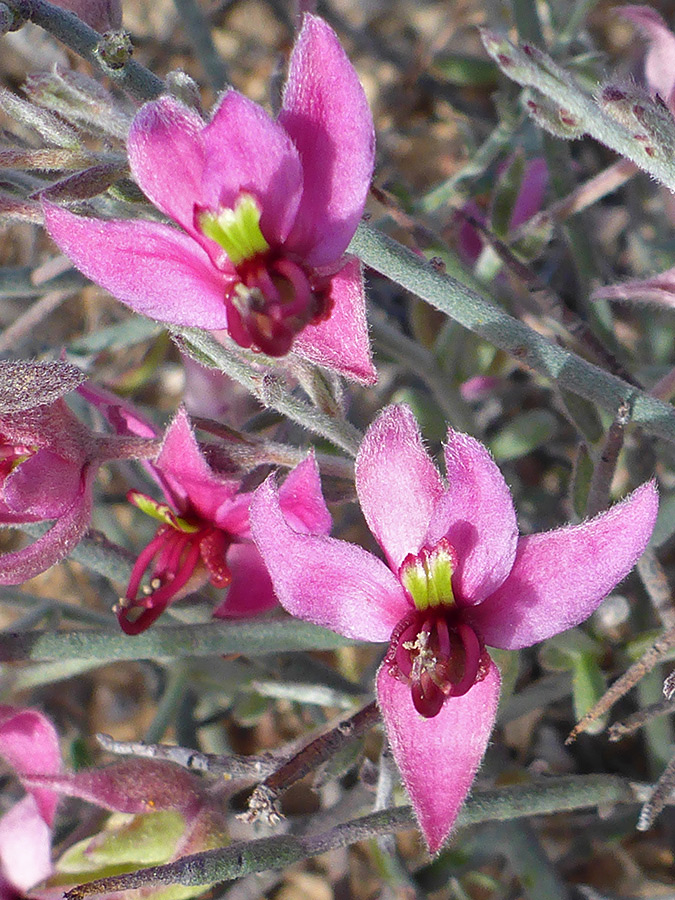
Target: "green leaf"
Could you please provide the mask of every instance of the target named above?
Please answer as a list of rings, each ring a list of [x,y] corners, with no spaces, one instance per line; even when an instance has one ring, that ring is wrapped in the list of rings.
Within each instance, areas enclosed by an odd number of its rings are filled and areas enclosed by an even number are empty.
[[[539,409],[527,411],[516,416],[500,429],[499,433],[487,443],[496,460],[500,462],[521,458],[539,447],[548,443],[556,434],[558,430],[558,422],[554,414],[546,410]]]

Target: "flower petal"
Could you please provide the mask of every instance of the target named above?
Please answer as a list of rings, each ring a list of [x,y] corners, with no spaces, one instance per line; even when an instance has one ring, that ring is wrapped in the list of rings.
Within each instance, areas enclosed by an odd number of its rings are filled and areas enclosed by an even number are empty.
[[[538,157],[527,162],[521,186],[513,208],[509,229],[514,230],[527,221],[541,209],[548,182],[548,169],[545,159]]]
[[[389,742],[429,850],[434,853],[441,847],[447,838],[471,786],[486,749],[495,719],[499,696],[500,676],[497,668],[491,660],[490,667],[484,680],[475,684],[465,695],[448,699],[434,718],[423,718],[414,708],[409,687],[392,677],[383,665],[377,676],[377,695]]]
[[[207,521],[215,521],[217,512],[222,505],[229,502],[237,492],[239,484],[237,480],[217,475],[209,466],[201,451],[194,435],[185,409],[181,406],[166,431],[161,450],[154,464],[164,486],[177,504],[179,513],[185,512],[189,504]]]
[[[25,511],[30,518],[49,519],[58,517],[70,508],[80,489],[82,465],[66,460],[49,450],[40,450],[33,456],[21,463],[6,479],[3,492],[8,505],[18,512]]]
[[[202,182],[205,154],[201,136],[206,125],[199,116],[172,97],[164,96],[158,100],[146,103],[135,116],[130,129],[127,145],[132,175],[145,194],[156,207],[178,223],[199,241],[202,237],[194,225],[194,207],[202,203]]]
[[[550,532],[520,538],[513,570],[501,587],[481,604],[470,610],[470,621],[488,645],[507,649],[516,649],[532,645],[582,622],[594,611],[603,599],[630,571],[646,547],[652,533],[658,509],[658,495],[654,482],[647,482],[621,502],[590,520]]]
[[[223,97],[211,121],[205,128],[202,135],[206,162],[202,191],[205,205],[215,212],[220,208],[233,208],[241,192],[249,193],[257,199],[261,208],[260,228],[269,244],[283,244],[295,219],[302,191],[302,168],[297,150],[289,136],[259,105],[233,90],[229,90]]]
[[[224,299],[227,276],[213,267],[206,254],[192,238],[168,226],[141,220],[116,221],[95,219],[77,216],[62,208],[43,201],[46,228],[58,246],[84,274],[137,312],[167,323],[211,329],[226,329],[227,321]]]
[[[70,509],[63,513],[46,533],[23,549],[0,555],[0,584],[19,584],[43,572],[67,556],[80,541],[88,527],[91,515],[92,501],[91,485],[96,472],[96,466],[90,466],[83,470],[81,490]]]
[[[478,603],[500,586],[509,574],[515,558],[518,533],[516,516],[510,492],[500,471],[486,447],[468,435],[449,429],[445,453],[448,487],[433,513],[426,541],[432,546],[445,536],[457,553],[457,569],[453,576],[453,586],[458,600],[466,604]]]
[[[250,617],[258,615],[278,605],[270,576],[257,548],[252,542],[232,544],[227,555],[227,563],[233,577],[226,598],[213,612],[214,617],[224,619]]]
[[[0,705],[0,755],[6,759],[20,778],[34,774],[52,775],[60,772],[62,762],[58,735],[51,721],[37,710],[4,705]],[[53,823],[58,797],[52,790],[37,788],[31,792],[36,802],[41,816],[49,826]]]
[[[643,303],[651,303],[666,307],[675,307],[675,267],[658,274],[644,279],[632,279],[619,283],[598,288],[592,291],[591,300],[603,299],[613,301],[621,301]]]
[[[52,872],[51,855],[51,833],[50,828],[41,815],[33,796],[26,796],[12,807],[0,820],[0,899],[5,900],[16,900],[31,888],[49,876]]]
[[[338,371],[343,376],[368,384],[374,384],[378,379],[372,360],[365,309],[365,298],[363,278],[360,261],[356,259],[348,259],[347,263],[331,278],[330,294],[331,312],[329,318],[314,325],[307,325],[296,339],[292,348],[300,355],[321,366]]]
[[[297,533],[289,526],[283,515],[273,475],[254,492],[250,511],[252,535],[271,576],[275,592],[281,603],[292,615],[325,627],[351,638],[373,641],[384,641],[388,639],[397,623],[410,608],[398,581],[382,562],[358,546],[328,537]]]
[[[392,568],[396,571],[407,554],[418,552],[423,543],[435,507],[443,492],[442,478],[422,445],[422,439],[412,412],[405,405],[393,405],[386,408],[367,430],[356,460],[356,486],[360,504],[369,527],[385,552]]]
[[[332,29],[322,19],[307,14],[291,58],[279,121],[290,135],[299,151],[304,175],[304,186],[301,203],[289,243],[310,265],[318,266],[335,262],[347,248],[362,215],[374,166],[374,129],[372,117],[365,94],[355,71]]]
[[[287,523],[296,531],[318,534],[329,534],[332,526],[332,519],[323,497],[318,466],[313,451],[290,472],[279,489],[279,502]]]
[[[644,64],[645,78],[651,92],[656,93],[673,109],[672,99],[675,86],[675,37],[660,14],[652,7],[637,5],[626,5],[616,10],[620,15],[634,24],[649,42],[649,46]]]

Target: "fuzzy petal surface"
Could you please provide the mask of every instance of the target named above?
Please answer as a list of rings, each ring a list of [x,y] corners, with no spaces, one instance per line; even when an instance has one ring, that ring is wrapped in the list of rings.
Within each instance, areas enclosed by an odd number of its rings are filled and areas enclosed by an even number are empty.
[[[621,502],[590,520],[550,532],[523,537],[519,540],[515,563],[509,577],[495,593],[471,611],[471,622],[488,645],[508,649],[516,649],[532,645],[578,624],[590,616],[604,598],[631,570],[646,547],[653,531],[658,509],[658,496],[654,482],[647,482]]]
[[[597,288],[593,292],[591,296],[592,300],[604,299],[612,301],[619,301],[643,303],[652,303],[656,305],[668,307],[675,307],[675,267],[658,274],[644,279],[631,279],[624,282]]]
[[[91,515],[92,501],[91,485],[97,468],[91,465],[83,472],[81,489],[71,507],[55,520],[55,524],[42,536],[21,550],[11,552],[0,555],[0,584],[19,584],[43,572],[67,556],[80,541],[88,527]]]
[[[632,22],[650,43],[644,63],[645,78],[651,91],[658,94],[673,109],[673,92],[675,88],[675,36],[659,13],[649,6],[635,5],[626,5],[616,10],[624,18]]]
[[[238,481],[218,476],[210,467],[202,454],[193,432],[185,409],[181,407],[167,429],[160,453],[155,461],[154,466],[160,473],[165,483],[170,487],[172,495],[177,499],[180,507],[179,512],[183,512],[189,503],[205,520],[215,521],[217,511],[222,504],[230,501],[238,490]]]
[[[18,512],[25,511],[32,517],[43,519],[55,518],[65,513],[72,505],[80,489],[82,473],[82,466],[67,460],[48,450],[40,450],[33,456],[21,463],[6,479],[3,493],[8,505]]]
[[[268,611],[278,605],[270,576],[257,548],[253,542],[232,544],[227,555],[227,563],[232,573],[232,579],[226,598],[213,612],[214,617],[223,619],[252,617]]]
[[[294,341],[293,349],[300,355],[319,365],[335,370],[345,377],[367,384],[374,384],[377,380],[377,373],[373,364],[367,324],[363,276],[360,261],[352,257],[332,278],[330,289],[331,312],[328,319],[313,325],[307,325]]]
[[[54,727],[49,719],[36,709],[0,705],[0,755],[6,759],[20,778],[34,774],[52,775],[61,771],[61,756],[58,736]],[[48,789],[38,789],[32,791],[39,812],[47,825],[52,825],[58,798],[56,793]]]
[[[287,132],[257,104],[232,89],[223,96],[211,122],[205,128],[202,136],[206,162],[202,188],[203,203],[215,212],[222,207],[231,209],[242,192],[249,193],[257,199],[261,208],[260,227],[269,244],[276,245],[284,242],[295,219],[302,191],[302,168],[298,152]]]
[[[295,467],[288,475],[279,489],[279,502],[287,523],[296,531],[320,534],[329,534],[332,526],[332,519],[325,502],[322,492],[319,471],[313,451],[308,457]]]
[[[58,246],[84,274],[140,314],[168,323],[210,329],[224,329],[227,323],[224,299],[227,277],[212,265],[207,255],[192,238],[166,225],[140,220],[117,221],[93,219],[75,215],[60,207],[43,202],[47,230]]]
[[[304,189],[294,228],[289,239],[289,247],[303,256],[309,265],[318,266],[335,262],[345,251],[362,215],[373,171],[375,142],[373,121],[366,97],[355,70],[330,26],[318,17],[307,15],[292,54],[279,122],[290,135],[299,151],[304,175]]]
[[[401,618],[410,608],[398,580],[382,562],[358,546],[321,535],[298,534],[287,522],[282,511],[274,478],[270,476],[254,493],[250,511],[252,534],[270,574],[276,594],[281,604],[294,616],[331,629],[347,637],[370,641],[386,641]]]
[[[448,699],[434,718],[423,718],[414,708],[409,687],[391,676],[383,665],[377,676],[377,695],[389,742],[429,850],[434,853],[441,847],[449,835],[458,813],[469,791],[486,749],[496,716],[500,686],[500,676],[497,667],[490,660],[490,667],[484,680],[475,684],[465,695]]]
[[[132,121],[127,143],[131,173],[149,200],[159,209],[182,226],[188,232],[199,240],[201,236],[194,226],[194,209],[202,200],[202,179],[205,163],[205,157],[201,134],[206,125],[198,115],[172,97],[164,96],[143,106]]]
[[[469,605],[479,602],[498,588],[504,581],[511,570],[515,558],[518,533],[516,514],[508,486],[486,447],[468,435],[449,430],[445,453],[448,486],[434,512],[427,535],[427,542],[433,546],[443,537],[447,537],[457,554],[457,569],[453,576],[453,584],[458,602]]]
[[[22,894],[50,875],[52,871],[51,856],[51,831],[41,814],[33,796],[28,795],[18,802],[0,819],[0,899],[5,900],[16,900]]]
[[[369,527],[383,549],[395,572],[407,554],[418,552],[424,541],[435,508],[443,493],[443,486],[440,474],[424,448],[417,424],[410,409],[403,405],[391,405],[385,409],[367,430],[356,460],[356,486],[360,504]]]
[[[527,221],[541,209],[548,184],[548,168],[543,158],[534,158],[527,164],[521,188],[515,202],[509,226],[510,230],[514,230]]]

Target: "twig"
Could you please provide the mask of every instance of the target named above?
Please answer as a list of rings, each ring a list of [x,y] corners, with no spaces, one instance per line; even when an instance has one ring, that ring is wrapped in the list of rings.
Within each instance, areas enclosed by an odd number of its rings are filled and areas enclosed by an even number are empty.
[[[611,742],[617,742],[645,725],[653,719],[669,713],[675,711],[675,700],[664,699],[643,709],[641,709],[629,716],[622,722],[614,723],[608,730],[608,737]]]
[[[209,754],[183,747],[164,744],[114,740],[110,735],[98,733],[95,738],[103,748],[110,753],[172,762],[184,768],[202,773],[215,774],[228,779],[258,779],[266,777],[278,768],[280,759],[270,754],[255,756],[246,756]]]
[[[672,592],[666,574],[653,549],[649,546],[644,552],[637,564],[637,571],[652,604],[664,628],[669,630],[675,628],[675,608],[673,601]]]
[[[361,735],[379,721],[380,715],[376,702],[372,701],[348,719],[342,721],[334,728],[324,733],[308,744],[256,787],[249,800],[249,811],[241,816],[249,822],[261,819],[273,825],[282,819],[279,804],[280,796],[290,787],[325,761]]]
[[[675,786],[675,756],[673,756],[658,780],[650,797],[644,804],[641,810],[637,825],[638,831],[645,831],[650,828],[658,815],[670,800],[672,791]]]
[[[599,458],[593,470],[587,504],[587,515],[591,517],[604,510],[609,506],[611,485],[615,473],[619,455],[623,446],[625,430],[630,418],[630,410],[623,404],[619,409],[614,421],[609,429]]]
[[[566,740],[565,744],[570,744],[594,721],[608,711],[615,702],[633,687],[649,672],[654,668],[675,645],[675,629],[671,629],[663,634],[622,676],[615,681],[600,699],[573,728]]]
[[[169,864],[143,869],[134,873],[101,879],[78,886],[65,893],[65,900],[77,900],[97,894],[165,885],[201,886],[208,885],[271,869],[281,869],[319,854],[377,836],[414,828],[416,823],[412,809],[406,805],[373,813],[336,826],[321,834],[307,835],[282,835],[229,846],[186,857]],[[457,824],[459,828],[488,821],[502,821],[618,803],[635,803],[641,788],[618,776],[594,775],[543,779],[534,783],[474,792],[460,813]]]
[[[209,23],[197,0],[174,0],[175,5],[183,20],[196,56],[200,63],[208,80],[215,91],[221,91],[228,83],[227,67],[218,52],[214,44]]]
[[[104,64],[99,57],[97,52],[102,40],[102,36],[80,20],[77,16],[44,0],[6,0],[9,7],[49,32],[76,53],[114,80],[116,84],[138,99],[147,100],[157,97],[164,88],[163,82],[153,73],[130,58],[120,69],[112,69]]]

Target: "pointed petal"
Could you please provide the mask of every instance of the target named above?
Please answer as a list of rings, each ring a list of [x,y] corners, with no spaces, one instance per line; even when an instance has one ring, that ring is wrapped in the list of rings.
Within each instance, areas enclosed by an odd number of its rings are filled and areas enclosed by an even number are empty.
[[[49,876],[52,872],[51,855],[51,830],[40,813],[33,796],[26,796],[12,807],[0,820],[0,899],[5,900],[16,900],[31,888]],[[9,883],[6,890],[5,879]]]
[[[131,172],[140,187],[153,204],[199,240],[200,236],[194,226],[194,208],[202,203],[202,182],[205,155],[201,135],[206,125],[199,116],[172,97],[165,96],[143,106],[133,120],[127,142]]]
[[[289,245],[304,257],[309,265],[318,266],[335,262],[344,253],[362,215],[374,165],[374,126],[367,100],[357,75],[333,31],[322,19],[307,14],[292,55],[279,121],[290,135],[299,151],[304,175],[303,195]]]
[[[397,623],[410,608],[397,579],[382,562],[358,546],[327,537],[296,533],[286,522],[280,504],[274,477],[270,476],[254,493],[250,512],[252,534],[270,574],[276,595],[281,603],[292,615],[328,628],[348,637],[371,641],[384,641],[388,639]]]
[[[644,550],[651,536],[658,509],[658,495],[654,482],[647,482],[611,509],[589,520],[551,532],[520,538],[515,562],[511,574],[495,594],[470,611],[471,622],[487,644],[500,648],[515,649],[529,646],[576,625],[588,618],[604,598],[630,571]]]
[[[69,509],[80,489],[82,465],[67,460],[48,450],[40,450],[36,454],[19,465],[5,481],[3,493],[8,505],[18,512],[25,511],[29,516],[41,519],[57,518]]]
[[[178,512],[184,512],[189,504],[207,521],[216,522],[216,514],[221,506],[228,503],[236,493],[239,485],[238,481],[217,475],[210,467],[202,454],[191,427],[187,412],[181,406],[167,429],[160,453],[155,461],[154,465],[179,506]]]
[[[133,814],[171,809],[194,814],[195,806],[201,805],[202,795],[199,778],[170,762],[138,758],[131,758],[100,768],[84,769],[74,774],[34,775],[26,778],[28,785],[79,798],[108,810]]]
[[[249,543],[232,544],[227,555],[227,563],[232,573],[232,579],[226,598],[213,612],[214,617],[222,619],[252,617],[278,606],[270,576],[255,544]]]
[[[260,228],[268,242],[273,245],[283,244],[295,219],[302,190],[302,168],[297,150],[286,131],[257,104],[232,89],[223,96],[211,122],[204,128],[203,137],[206,162],[203,187],[204,204],[210,209],[233,208],[241,192],[249,193],[257,199],[261,208]]]
[[[20,778],[34,774],[57,774],[61,768],[61,756],[58,736],[52,722],[37,710],[1,705],[0,710],[0,755],[6,759]],[[53,823],[58,797],[52,790],[38,788],[31,792],[36,802],[40,814],[48,826]]]
[[[457,553],[457,569],[453,576],[453,585],[457,599],[465,604],[473,604],[482,600],[501,585],[511,570],[515,558],[518,533],[516,516],[510,492],[499,469],[485,446],[468,435],[449,429],[445,453],[448,487],[436,508],[429,527],[427,541],[431,546],[445,536]]]
[[[356,486],[360,504],[369,527],[385,552],[392,568],[395,572],[407,554],[418,552],[422,545],[435,507],[443,492],[441,478],[434,464],[426,452],[414,416],[407,406],[393,405],[386,408],[368,429],[356,459]]]
[[[675,37],[660,14],[649,6],[629,5],[616,9],[619,14],[633,23],[648,41],[649,45],[644,65],[645,77],[650,91],[658,93],[669,106],[675,85]]]
[[[644,303],[650,303],[667,307],[675,307],[675,267],[658,274],[644,279],[631,279],[621,283],[597,288],[591,295],[591,300],[606,299],[604,300]]]
[[[321,366],[338,371],[342,376],[373,385],[377,380],[377,374],[373,365],[365,311],[365,298],[363,278],[360,260],[350,259],[332,278],[330,290],[331,313],[328,319],[317,324],[306,326],[296,339],[292,348],[300,355]]]
[[[409,687],[392,677],[384,667],[380,667],[377,677],[377,695],[389,742],[429,850],[434,854],[445,842],[471,786],[486,749],[496,715],[501,679],[497,668],[492,661],[485,680],[476,683],[464,696],[449,698],[434,718],[423,718],[414,708]]]
[[[63,208],[43,202],[47,230],[58,246],[85,275],[141,314],[167,323],[211,329],[226,328],[227,320],[224,299],[227,277],[212,265],[206,254],[192,238],[168,226],[141,220],[117,221],[94,219],[74,215]]]
[[[96,467],[90,466],[83,471],[81,490],[70,509],[58,518],[53,526],[45,534],[23,549],[0,555],[0,584],[19,584],[45,571],[68,555],[81,539],[88,527],[91,515],[92,501],[91,485],[96,472]]]
[[[548,170],[546,162],[543,158],[535,158],[527,162],[522,184],[515,203],[509,225],[510,230],[514,230],[527,221],[541,209],[548,182]]]
[[[295,467],[288,475],[279,489],[279,502],[287,523],[296,531],[318,534],[329,534],[332,526],[332,519],[323,497],[319,472],[314,453],[310,452],[307,458]]]

